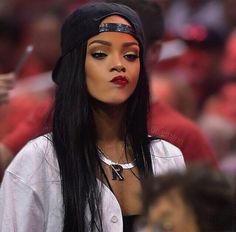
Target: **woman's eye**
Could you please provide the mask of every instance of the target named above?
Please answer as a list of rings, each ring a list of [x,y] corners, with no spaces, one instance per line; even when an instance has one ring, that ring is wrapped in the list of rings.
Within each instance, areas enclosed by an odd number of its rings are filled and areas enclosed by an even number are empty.
[[[140,57],[135,53],[131,52],[129,53],[127,53],[123,56],[129,61],[134,61]]]
[[[104,52],[100,51],[96,51],[98,52],[93,52],[92,55],[93,58],[98,59],[102,59],[106,57],[107,56]]]

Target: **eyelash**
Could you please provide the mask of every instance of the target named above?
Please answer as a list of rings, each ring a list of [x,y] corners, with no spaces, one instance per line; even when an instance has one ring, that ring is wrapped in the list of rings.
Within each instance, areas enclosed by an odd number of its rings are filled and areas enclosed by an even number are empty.
[[[140,56],[135,53],[126,53],[124,56],[125,59],[131,62],[134,61],[139,58],[139,57]],[[104,59],[107,55],[107,54],[101,51],[97,51],[91,54],[93,58],[100,60]]]
[[[127,60],[132,62],[133,61],[134,61],[140,57],[135,53],[126,53],[124,56]]]
[[[101,51],[96,51],[98,52],[95,52],[91,54],[93,58],[100,60],[106,57],[108,55],[106,54],[105,53]]]

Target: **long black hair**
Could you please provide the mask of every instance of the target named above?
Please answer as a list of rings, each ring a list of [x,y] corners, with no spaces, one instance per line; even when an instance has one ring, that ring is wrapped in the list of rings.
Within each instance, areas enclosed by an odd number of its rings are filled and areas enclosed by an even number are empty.
[[[53,144],[58,160],[60,170],[64,209],[64,232],[75,232],[94,231],[95,227],[99,231],[103,231],[102,224],[100,204],[101,200],[101,194],[96,177],[101,171],[100,169],[101,165],[96,146],[96,128],[93,116],[91,102],[91,98],[88,93],[86,85],[85,74],[86,42],[82,42],[75,48],[62,58],[59,69],[53,74],[57,76],[58,84],[56,92],[55,106],[53,120],[53,130],[52,132]],[[140,58],[141,67],[140,70],[140,76],[135,91],[128,100],[124,120],[125,130],[124,137],[124,141],[129,142],[137,162],[137,167],[142,178],[152,173],[151,158],[149,148],[150,139],[147,134],[147,117],[149,106],[149,92],[148,81],[144,66],[143,57],[143,51],[141,51]],[[90,218],[86,218],[86,213],[88,209],[91,214]]]

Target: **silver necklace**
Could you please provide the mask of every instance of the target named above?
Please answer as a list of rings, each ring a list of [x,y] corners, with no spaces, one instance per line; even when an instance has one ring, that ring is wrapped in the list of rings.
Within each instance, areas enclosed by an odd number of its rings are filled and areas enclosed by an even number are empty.
[[[124,179],[124,177],[122,175],[123,170],[126,169],[131,169],[136,166],[136,159],[129,163],[118,163],[114,162],[106,157],[103,151],[98,146],[98,152],[100,160],[104,162],[106,164],[111,167],[112,171],[112,180],[116,180],[123,181]]]

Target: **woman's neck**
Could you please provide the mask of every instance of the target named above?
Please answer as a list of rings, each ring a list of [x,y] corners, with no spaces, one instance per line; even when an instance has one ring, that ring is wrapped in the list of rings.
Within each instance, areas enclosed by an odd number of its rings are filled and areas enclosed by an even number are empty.
[[[108,158],[115,159],[117,158],[117,152],[121,153],[118,157],[123,156],[124,147],[123,130],[124,127],[122,121],[123,123],[123,118],[125,109],[125,105],[115,105],[117,106],[105,105],[100,104],[93,107],[94,118],[96,126],[97,138],[97,145],[108,154]]]
[[[102,107],[94,107],[93,109],[95,124],[96,124],[97,136],[98,140],[104,140],[109,141],[121,139],[122,135],[122,130],[123,126],[122,125],[122,121],[124,113],[124,106],[108,106],[106,105]]]

